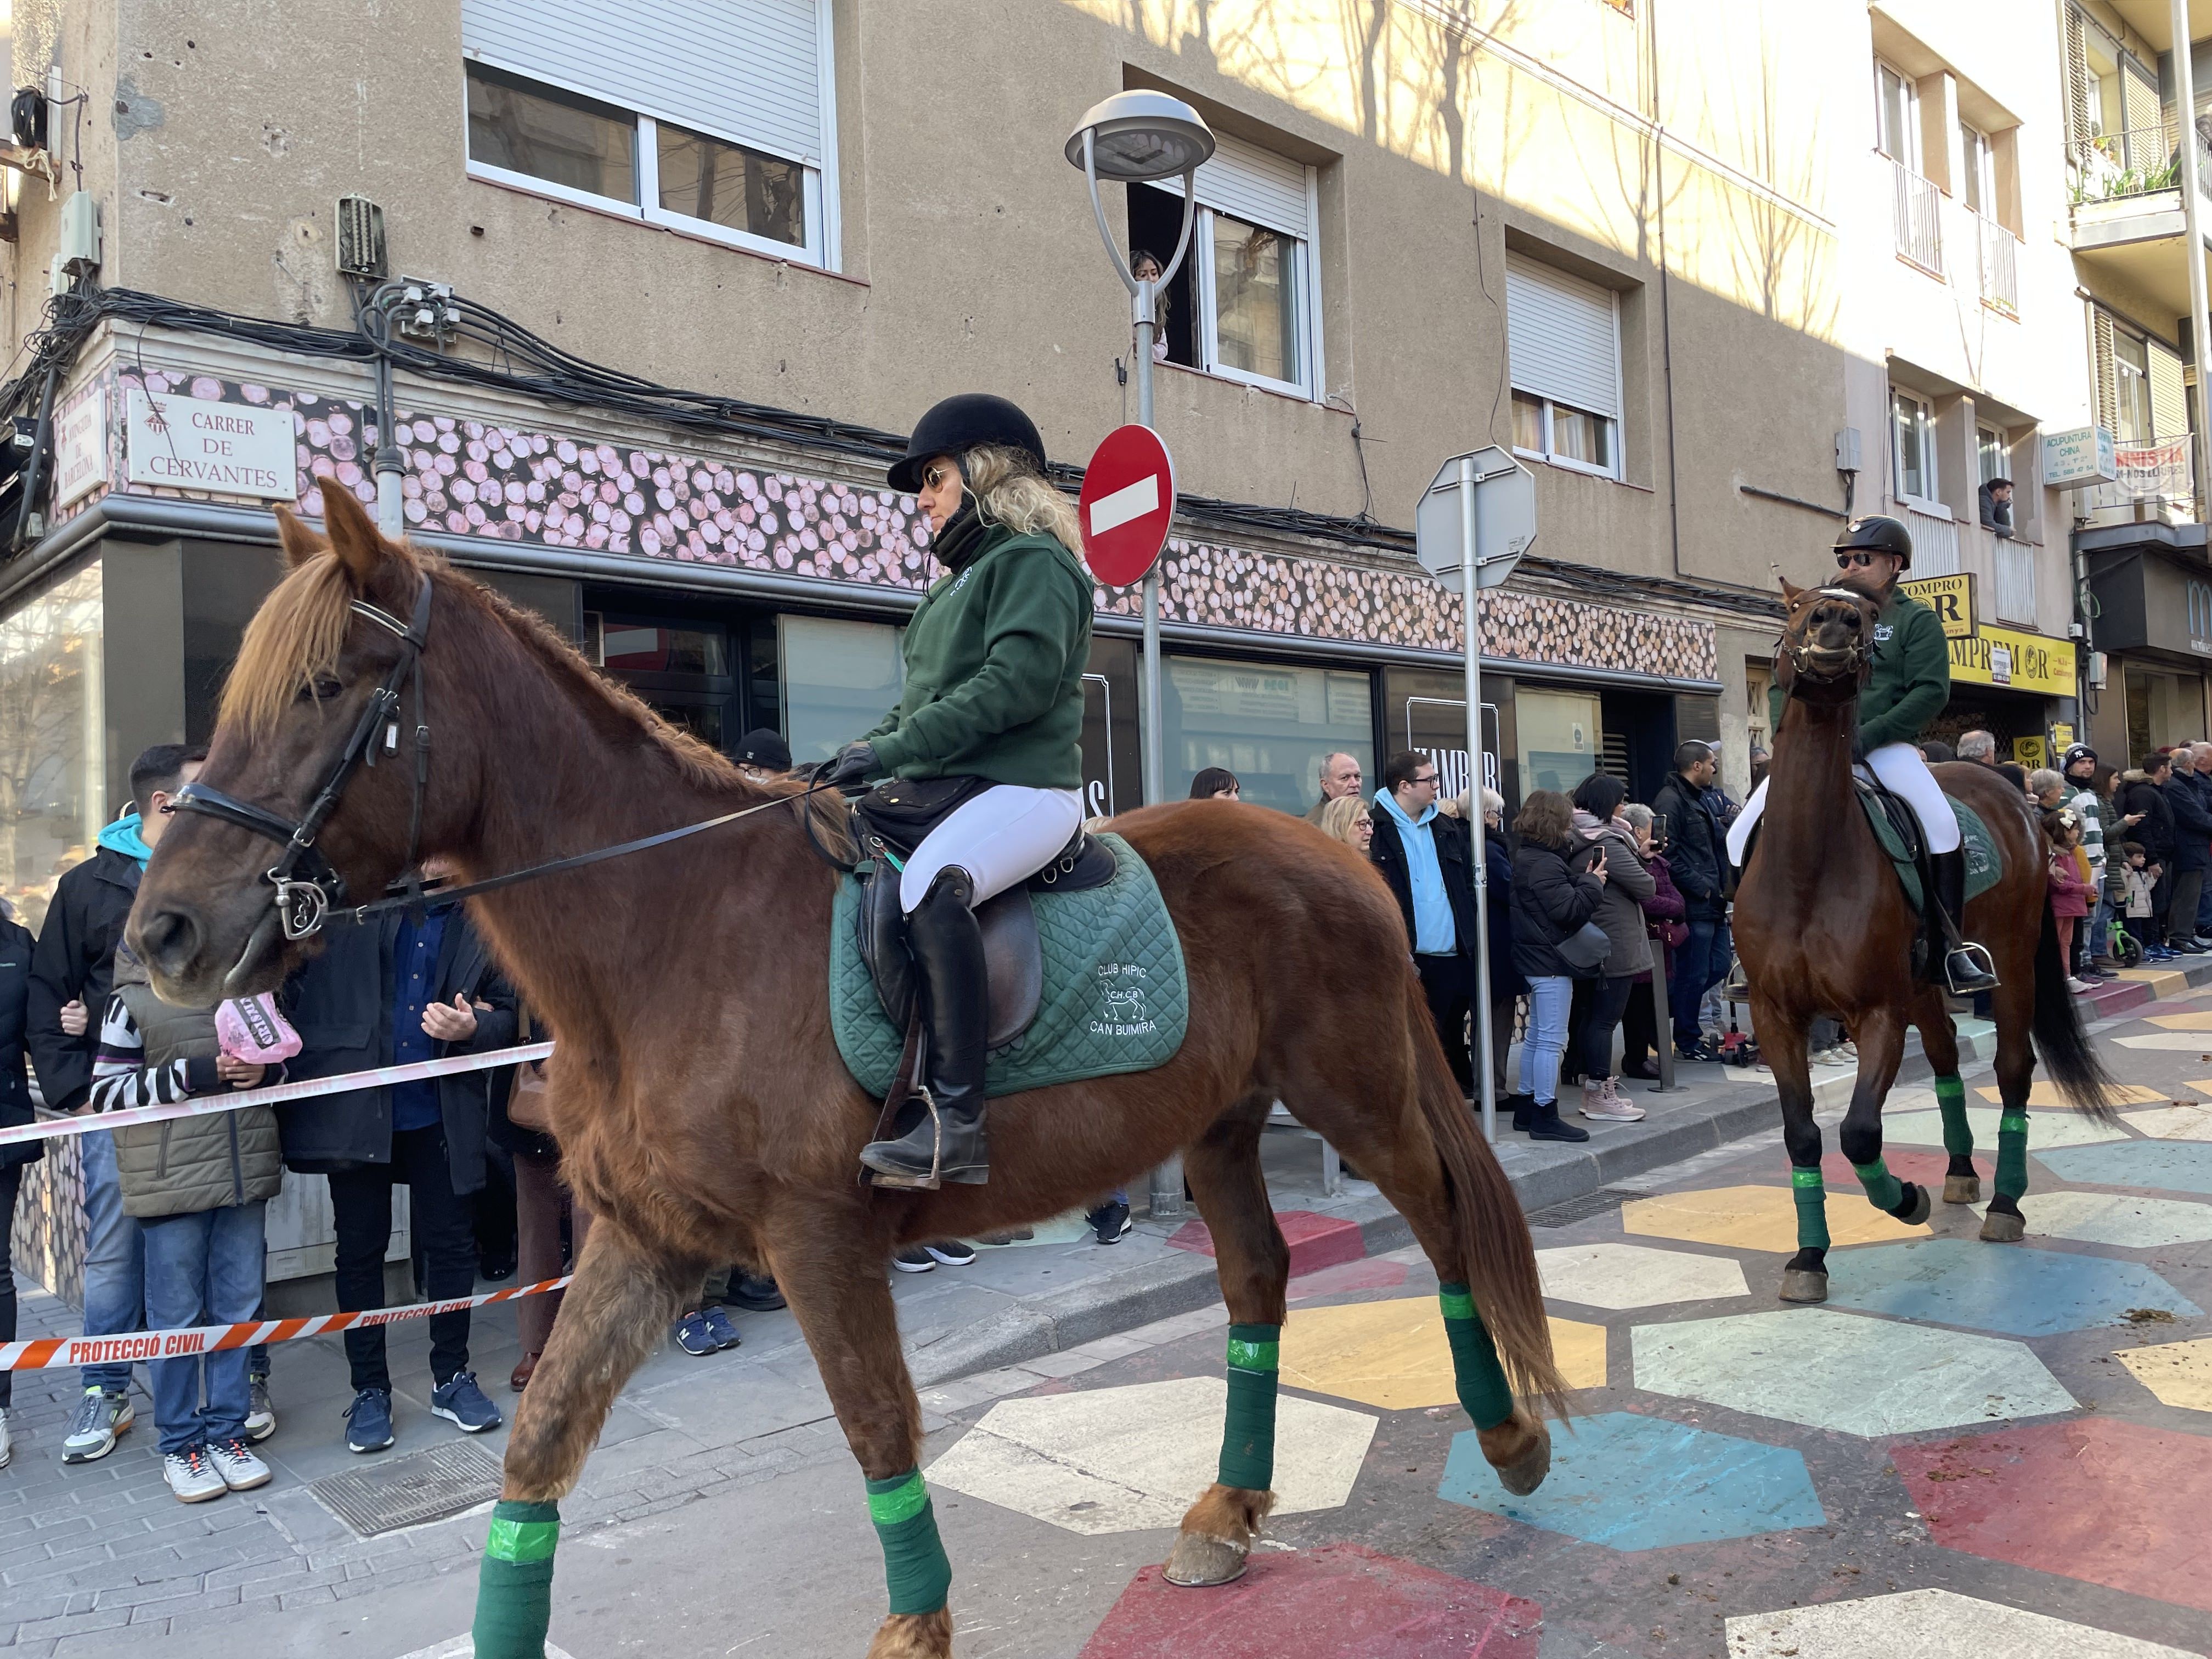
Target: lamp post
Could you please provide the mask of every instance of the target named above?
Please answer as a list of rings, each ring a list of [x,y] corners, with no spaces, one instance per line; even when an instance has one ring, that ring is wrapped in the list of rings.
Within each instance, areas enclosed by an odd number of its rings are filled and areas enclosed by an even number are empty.
[[[1137,88],[1110,96],[1087,111],[1065,146],[1065,155],[1085,176],[1097,225],[1111,264],[1131,295],[1139,423],[1149,428],[1155,425],[1152,371],[1158,287],[1176,276],[1188,249],[1195,211],[1194,173],[1217,148],[1214,136],[1194,107],[1162,92]],[[1157,279],[1139,279],[1112,234],[1099,191],[1101,177],[1126,184],[1158,182],[1180,175],[1185,204],[1182,228],[1172,256]],[[1142,580],[1142,693],[1139,712],[1144,799],[1153,805],[1165,799],[1159,623],[1160,580],[1157,560]],[[1179,1216],[1183,1211],[1183,1180],[1179,1154],[1153,1170],[1150,1185],[1151,1210],[1155,1218]]]

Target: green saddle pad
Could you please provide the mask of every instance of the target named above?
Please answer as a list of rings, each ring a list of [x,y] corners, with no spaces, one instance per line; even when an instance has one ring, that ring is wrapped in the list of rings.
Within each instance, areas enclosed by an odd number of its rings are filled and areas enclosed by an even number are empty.
[[[1186,1033],[1188,1008],[1187,975],[1177,935],[1149,867],[1124,839],[1102,834],[1117,859],[1116,874],[1105,886],[1079,893],[1032,895],[1043,965],[1039,1012],[1026,1033],[988,1059],[986,1088],[990,1097],[1161,1066],[1176,1053]],[[866,1092],[880,1097],[892,1084],[904,1036],[885,1016],[857,941],[860,883],[849,876],[840,883],[833,915],[830,985],[833,1032],[843,1061]]]
[[[1970,902],[1996,884],[2003,874],[2002,860],[1984,822],[1975,811],[1954,797],[1947,796],[1958,817],[1961,833],[1966,875],[1965,898]],[[1917,912],[1923,907],[1923,897],[1918,872],[1905,845],[1875,795],[1864,789],[1858,791],[1860,803],[1881,847],[1893,864],[1908,901]]]

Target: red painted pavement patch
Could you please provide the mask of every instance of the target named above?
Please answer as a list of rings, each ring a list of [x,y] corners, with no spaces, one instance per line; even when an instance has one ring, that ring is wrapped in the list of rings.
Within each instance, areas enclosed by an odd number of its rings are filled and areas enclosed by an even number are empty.
[[[2087,1005],[2083,1012],[2089,1018],[2108,1018],[2130,1008],[2155,1000],[2154,987],[2142,981],[2112,981],[2100,983],[2089,993],[2076,997],[2077,1003]]]
[[[1275,1221],[1289,1247],[1291,1274],[1295,1278],[1365,1256],[1365,1246],[1358,1225],[1349,1221],[1304,1211],[1275,1212]],[[1172,1235],[1167,1242],[1173,1247],[1209,1255],[1216,1254],[1210,1230],[1203,1221],[1191,1221]]]
[[[1944,1152],[1885,1146],[1884,1164],[1897,1178],[1936,1188],[1938,1195],[1948,1172],[1949,1157]],[[1841,1190],[1856,1194],[1860,1183],[1847,1158],[1839,1152],[1832,1152],[1824,1156],[1821,1167],[1831,1192]],[[1978,1153],[1973,1162],[1986,1183],[1993,1181],[1993,1159]],[[1985,1188],[1984,1196],[1987,1196],[1990,1188]]]
[[[1082,1650],[1079,1659],[1536,1659],[1542,1614],[1536,1603],[1352,1544],[1334,1543],[1304,1552],[1255,1553],[1246,1577],[1228,1586],[1198,1590],[1169,1585],[1155,1565],[1140,1571]]]
[[[2190,1519],[2212,1511],[2212,1439],[2093,1417],[1942,1442],[1897,1445],[1891,1453],[1936,1542],[1952,1549],[2110,1587],[2175,1604],[2212,1611],[2212,1550],[2203,1527]]]
[[[1398,1288],[1405,1283],[1408,1273],[1406,1265],[1378,1257],[1340,1263],[1302,1276],[1294,1275],[1287,1290],[1291,1300],[1301,1300],[1313,1297],[1370,1290]]]

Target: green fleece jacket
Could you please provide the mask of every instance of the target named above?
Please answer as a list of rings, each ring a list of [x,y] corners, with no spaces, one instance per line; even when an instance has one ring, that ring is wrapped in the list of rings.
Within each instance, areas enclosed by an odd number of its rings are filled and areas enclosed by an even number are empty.
[[[1867,752],[1891,744],[1913,741],[1927,722],[1942,710],[1950,696],[1950,654],[1939,617],[1930,607],[1893,587],[1875,623],[1873,672],[1858,700],[1858,729],[1862,745]],[[1788,699],[1778,684],[1770,690],[1771,730],[1778,732]]]
[[[883,773],[909,779],[975,775],[1003,784],[1074,790],[1082,785],[1083,675],[1089,663],[1093,586],[1071,553],[1049,534],[1018,535],[1001,527],[992,532],[975,559],[932,587],[908,627],[903,645],[904,688],[900,703],[867,735]]]

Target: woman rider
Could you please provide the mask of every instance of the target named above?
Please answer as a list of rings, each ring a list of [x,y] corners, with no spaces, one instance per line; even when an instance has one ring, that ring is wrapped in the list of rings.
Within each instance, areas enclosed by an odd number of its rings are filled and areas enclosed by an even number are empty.
[[[1045,479],[1042,441],[1032,421],[1007,399],[971,392],[943,400],[924,415],[888,483],[915,496],[933,530],[932,551],[948,573],[930,589],[905,632],[902,699],[871,732],[840,750],[825,777],[838,785],[890,778],[972,781],[975,789],[928,832],[902,870],[899,893],[919,984],[931,1113],[902,1136],[870,1144],[860,1155],[867,1168],[902,1183],[987,1180],[984,1091],[988,1009],[985,955],[974,907],[1038,872],[1071,842],[1081,823],[1083,684],[1091,645],[1093,586],[1071,550],[1079,535],[1073,505]]]
[[[1873,665],[1857,702],[1859,744],[1868,767],[1882,785],[1910,803],[1925,836],[1936,891],[1930,910],[1929,960],[1956,994],[1972,994],[1997,988],[1985,949],[1964,941],[1957,929],[1963,915],[1965,865],[1957,817],[1913,740],[1950,698],[1949,648],[1936,612],[1896,586],[1912,557],[1911,535],[1903,523],[1888,516],[1871,515],[1851,520],[1833,545],[1841,582],[1878,600]],[[1762,781],[1728,834],[1730,860],[1741,866],[1752,829],[1763,810],[1767,784]],[[1778,685],[1771,690],[1771,730],[1779,734],[1786,699]]]

